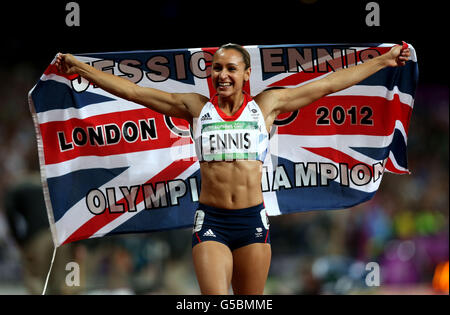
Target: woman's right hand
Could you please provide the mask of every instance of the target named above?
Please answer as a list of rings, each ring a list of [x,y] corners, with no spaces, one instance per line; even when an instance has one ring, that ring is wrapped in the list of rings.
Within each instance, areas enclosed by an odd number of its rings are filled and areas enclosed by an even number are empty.
[[[70,54],[66,54],[58,53],[57,57],[56,58],[55,64],[60,72],[69,75],[78,73],[76,65],[80,62],[74,56]]]

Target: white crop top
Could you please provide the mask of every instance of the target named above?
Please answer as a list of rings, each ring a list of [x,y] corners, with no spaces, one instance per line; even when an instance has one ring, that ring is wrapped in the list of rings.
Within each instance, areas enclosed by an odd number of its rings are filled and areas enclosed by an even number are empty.
[[[194,120],[194,139],[197,156],[200,162],[205,161],[223,161],[246,160],[255,160],[264,161],[268,149],[269,139],[263,115],[259,107],[253,99],[246,93],[244,93],[244,102],[238,111],[232,116],[226,115],[218,106],[218,99],[217,94],[205,104],[198,118]]]

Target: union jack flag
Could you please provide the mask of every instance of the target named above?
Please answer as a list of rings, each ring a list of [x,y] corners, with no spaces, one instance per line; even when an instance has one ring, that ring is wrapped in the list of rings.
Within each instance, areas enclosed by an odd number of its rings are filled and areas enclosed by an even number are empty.
[[[30,109],[35,125],[47,211],[55,246],[83,239],[114,234],[144,232],[191,227],[198,200],[201,179],[190,127],[184,120],[167,117],[140,105],[116,97],[76,75],[69,76],[58,72],[53,60],[29,94]],[[418,76],[417,56],[410,44],[411,58],[404,67],[383,69],[355,86],[327,96],[295,112],[279,115],[270,133],[270,151],[264,163],[261,186],[269,216],[304,211],[348,208],[371,199],[379,187],[384,171],[408,175],[406,148],[408,131]],[[251,56],[251,79],[244,89],[252,96],[272,88],[292,88],[327,76],[330,72],[356,65],[388,51],[394,44],[315,44],[305,45],[245,46]],[[216,48],[186,49],[80,54],[75,55],[78,59],[106,72],[123,77],[137,84],[175,93],[193,92],[212,97],[215,93],[210,78],[211,61]]]

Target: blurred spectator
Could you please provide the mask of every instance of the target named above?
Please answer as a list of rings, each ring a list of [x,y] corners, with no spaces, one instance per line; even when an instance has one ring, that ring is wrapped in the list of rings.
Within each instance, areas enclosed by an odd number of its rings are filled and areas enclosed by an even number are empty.
[[[54,246],[49,226],[43,192],[40,177],[37,158],[30,157],[27,161],[30,162],[30,172],[22,177],[16,182],[11,184],[4,197],[5,209],[5,213],[11,233],[19,248],[21,253],[23,268],[23,279],[25,286],[30,294],[41,294],[43,290],[46,277],[49,270],[53,250]],[[72,293],[77,292],[65,285],[65,264],[73,260],[72,253],[73,245],[61,247],[58,251],[54,262],[53,271],[50,277],[46,293],[51,294],[57,294]],[[33,156],[38,155],[33,151]]]

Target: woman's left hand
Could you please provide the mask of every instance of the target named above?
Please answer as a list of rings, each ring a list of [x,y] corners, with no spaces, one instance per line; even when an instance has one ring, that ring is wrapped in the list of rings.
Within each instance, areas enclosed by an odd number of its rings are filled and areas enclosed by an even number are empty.
[[[391,49],[386,55],[388,66],[394,67],[399,66],[404,66],[409,59],[410,57],[410,49],[409,49],[407,44],[405,42],[402,47],[402,45],[397,45],[391,48]]]

